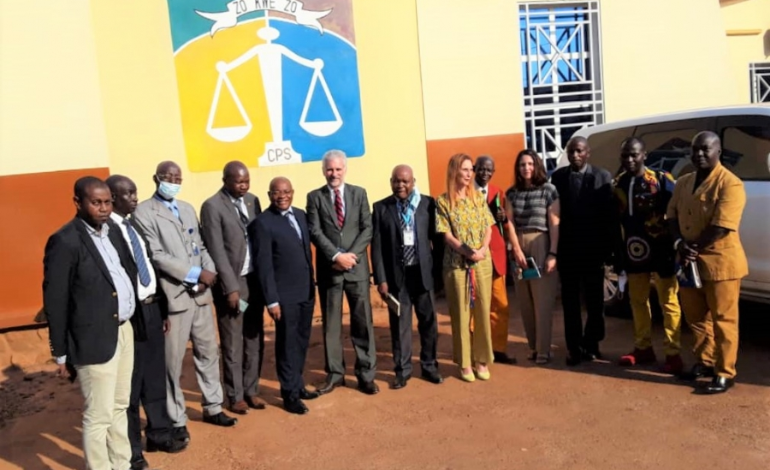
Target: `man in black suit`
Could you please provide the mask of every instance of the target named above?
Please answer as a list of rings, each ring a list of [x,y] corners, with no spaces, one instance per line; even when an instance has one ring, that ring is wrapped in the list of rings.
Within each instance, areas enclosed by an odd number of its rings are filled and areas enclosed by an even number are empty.
[[[565,148],[570,165],[553,172],[552,184],[557,188],[561,202],[561,215],[557,262],[560,278],[566,342],[568,351],[567,364],[571,366],[577,365],[583,360],[593,360],[601,357],[598,344],[605,336],[603,287],[605,275],[604,265],[612,263],[614,215],[612,203],[612,175],[607,171],[588,164],[590,149],[587,139],[581,137],[573,137]],[[586,304],[587,320],[583,331],[580,297],[581,291]]]
[[[167,411],[166,400],[165,334],[169,331],[168,313],[162,292],[157,285],[158,276],[151,262],[148,246],[141,229],[133,223],[131,216],[138,205],[136,184],[126,176],[112,175],[106,181],[112,193],[113,209],[110,218],[119,229],[130,250],[137,267],[137,306],[136,315],[141,315],[146,325],[147,341],[135,342],[134,367],[132,377],[130,402],[128,410],[128,429],[132,452],[131,463],[132,470],[143,470],[150,467],[142,453],[142,433],[139,408],[141,402],[145,412],[147,423],[145,430],[148,452],[160,451],[174,453],[184,450],[188,443],[171,438],[172,424]]]
[[[271,181],[268,195],[271,203],[268,209],[248,225],[249,238],[254,256],[254,266],[269,313],[276,323],[276,365],[285,409],[291,413],[304,414],[309,411],[302,401],[317,398],[320,393],[308,391],[304,385],[303,372],[311,330],[315,293],[310,247],[310,239],[305,212],[292,206],[294,192],[289,179],[278,177]]]
[[[77,215],[49,238],[45,248],[43,289],[44,309],[48,320],[51,348],[62,377],[69,372],[71,379],[78,377],[85,400],[83,415],[83,435],[85,460],[88,468],[125,470],[131,467],[131,448],[128,436],[127,409],[129,405],[134,355],[134,339],[145,340],[146,334],[142,315],[135,315],[137,269],[119,229],[109,219],[112,208],[112,197],[108,187],[100,178],[82,177],[74,185],[74,199]]]
[[[437,323],[433,290],[433,269],[432,242],[435,237],[435,201],[429,196],[420,194],[416,188],[412,169],[406,165],[400,165],[394,168],[390,181],[393,195],[375,203],[373,207],[373,222],[372,259],[375,283],[384,302],[391,296],[400,304],[397,310],[392,303],[388,304],[393,356],[396,376],[391,388],[398,389],[405,387],[412,374],[412,305],[417,316],[421,347],[420,358],[422,377],[437,385],[444,381],[438,371],[437,354]]]
[[[249,193],[250,179],[249,171],[243,163],[234,160],[226,165],[223,172],[223,187],[203,203],[200,214],[202,238],[217,269],[217,284],[212,288],[223,359],[224,387],[229,402],[228,409],[234,413],[245,415],[250,408],[265,409],[265,402],[257,396],[264,346],[264,303],[252,284],[254,278],[246,226],[262,212],[259,200],[254,194]]]
[[[338,150],[331,150],[325,154],[322,160],[322,167],[327,184],[307,195],[307,215],[311,239],[316,248],[316,265],[323,324],[327,380],[318,390],[323,394],[331,392],[335,388],[344,384],[345,368],[342,341],[342,300],[345,293],[350,307],[350,319],[351,335],[356,355],[355,373],[358,380],[358,389],[364,393],[372,395],[380,391],[374,381],[376,366],[376,357],[370,296],[370,276],[367,249],[372,237],[371,216],[366,189],[344,183],[347,168],[345,154]]]

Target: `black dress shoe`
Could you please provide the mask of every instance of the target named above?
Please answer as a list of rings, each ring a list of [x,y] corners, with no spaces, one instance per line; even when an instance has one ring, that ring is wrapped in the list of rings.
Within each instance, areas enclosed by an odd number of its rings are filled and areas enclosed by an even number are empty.
[[[147,452],[153,452],[176,453],[180,452],[185,449],[188,445],[189,439],[186,441],[183,439],[178,440],[174,439],[169,439],[165,441],[158,442],[147,439],[146,448]]]
[[[573,367],[578,365],[582,363],[581,354],[579,353],[569,353],[566,359],[566,362],[567,366]]]
[[[143,457],[135,460],[132,460],[130,464],[131,466],[131,470],[144,470],[149,469],[149,464]]]
[[[317,398],[321,395],[318,391],[310,391],[305,388],[302,388],[299,393],[299,398],[302,400],[311,400]]]
[[[438,371],[422,371],[422,378],[427,381],[434,384],[439,384],[443,383],[444,379],[443,378]]]
[[[602,359],[602,355],[598,348],[585,348],[581,350],[581,359],[587,361],[594,361],[598,359]]]
[[[516,359],[508,356],[505,352],[493,352],[494,362],[499,364],[508,365],[513,365],[517,363]]]
[[[204,413],[203,420],[204,422],[210,424],[223,427],[229,427],[233,426],[237,423],[237,419],[227,416],[225,413],[221,412],[214,415],[205,415]]]
[[[185,425],[180,427],[174,427],[172,430],[172,439],[177,441],[181,441],[185,443],[189,443],[190,439],[190,435]]]
[[[345,386],[345,380],[344,378],[340,380],[333,382],[328,380],[320,387],[316,387],[316,391],[321,395],[327,394],[333,391],[335,388]]]
[[[290,413],[301,415],[308,413],[309,409],[305,406],[301,399],[285,399],[283,405],[285,410]]]
[[[379,388],[375,382],[371,381],[367,382],[359,381],[358,386],[358,390],[366,394],[370,395],[374,395],[379,392]]]
[[[392,390],[397,390],[406,387],[408,381],[410,377],[399,374],[397,374],[391,386]]]
[[[700,378],[712,378],[716,377],[715,371],[713,367],[705,365],[701,363],[697,363],[687,372],[682,373],[679,377],[683,380],[695,381]]]
[[[710,383],[704,387],[697,390],[700,394],[706,394],[708,395],[724,393],[734,386],[734,379],[730,378],[720,377],[714,377]]]

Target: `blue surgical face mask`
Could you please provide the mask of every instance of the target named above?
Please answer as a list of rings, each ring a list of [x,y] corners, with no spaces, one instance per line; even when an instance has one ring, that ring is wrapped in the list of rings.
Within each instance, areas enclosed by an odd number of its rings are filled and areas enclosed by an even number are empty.
[[[170,200],[175,198],[178,194],[181,189],[181,185],[167,182],[161,181],[158,188],[158,193],[163,197]]]

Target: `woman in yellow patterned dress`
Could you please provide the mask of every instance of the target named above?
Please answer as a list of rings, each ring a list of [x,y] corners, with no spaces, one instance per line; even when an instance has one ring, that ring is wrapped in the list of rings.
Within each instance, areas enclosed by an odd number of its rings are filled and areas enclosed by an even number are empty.
[[[457,154],[450,159],[447,172],[447,192],[437,198],[436,231],[445,235],[446,248],[443,261],[443,273],[452,329],[454,362],[459,365],[462,379],[471,383],[475,380],[474,371],[480,380],[488,380],[490,376],[489,366],[493,361],[493,353],[490,328],[490,309],[492,282],[492,263],[488,247],[491,239],[491,228],[495,221],[482,195],[476,191],[473,185],[473,163],[471,157],[465,154]],[[471,320],[475,331],[471,334]]]

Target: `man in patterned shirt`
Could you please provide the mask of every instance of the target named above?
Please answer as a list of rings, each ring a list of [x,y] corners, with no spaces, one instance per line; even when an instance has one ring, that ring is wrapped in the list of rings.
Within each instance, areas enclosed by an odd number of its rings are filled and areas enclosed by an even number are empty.
[[[664,349],[666,357],[662,370],[667,373],[680,374],[684,365],[680,356],[680,325],[681,311],[678,300],[678,285],[675,273],[675,254],[672,237],[665,221],[666,208],[671,198],[675,184],[673,177],[666,171],[653,171],[645,166],[646,152],[644,143],[641,139],[633,137],[624,141],[621,146],[621,161],[624,171],[614,179],[614,192],[619,214],[619,247],[616,258],[615,273],[624,271],[628,276],[628,289],[634,321],[635,346],[632,352],[619,358],[620,365],[631,366],[657,362],[651,341],[650,281],[653,280],[663,313],[665,334]]]

